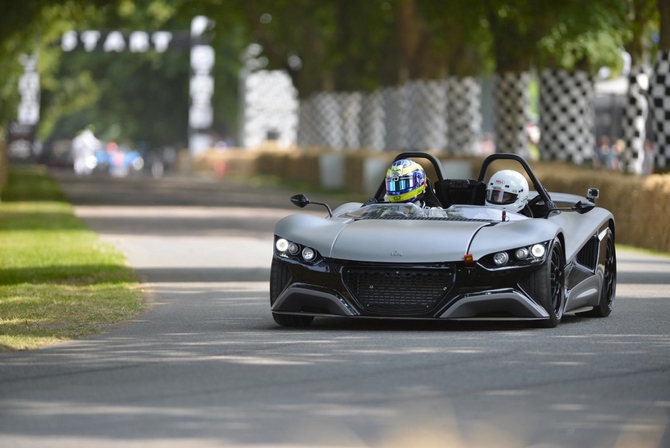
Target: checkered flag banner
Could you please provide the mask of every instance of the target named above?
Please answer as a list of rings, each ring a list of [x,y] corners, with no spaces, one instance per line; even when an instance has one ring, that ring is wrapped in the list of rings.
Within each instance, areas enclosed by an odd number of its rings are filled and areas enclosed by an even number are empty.
[[[474,155],[477,150],[477,138],[481,131],[482,122],[481,105],[481,86],[477,79],[470,77],[459,78],[453,77],[448,79],[447,98],[447,135],[448,153],[455,155]]]
[[[529,114],[528,112],[529,104],[528,90],[530,75],[527,71],[523,73],[504,73],[496,75],[496,90],[495,95],[497,111],[496,130],[496,151],[500,153],[510,153],[525,154],[528,150],[528,144],[525,129]]]
[[[655,139],[655,168],[667,169],[669,165],[670,151],[670,52],[662,51],[658,55],[651,84],[651,95],[653,107],[653,116]]]
[[[541,120],[541,131],[540,152],[543,160],[555,160],[568,161],[579,164],[592,157],[594,152],[595,140],[593,130],[595,121],[594,100],[594,80],[588,73],[581,71],[572,72],[565,70],[545,70],[540,77],[540,92],[539,113]]]
[[[646,124],[649,107],[647,96],[649,87],[649,77],[647,67],[636,66],[631,69],[628,77],[629,83],[626,106],[623,112],[622,121],[622,125],[623,135],[626,147],[622,156],[622,161],[624,170],[632,173],[641,174],[645,155],[644,148],[644,142],[646,138]]]

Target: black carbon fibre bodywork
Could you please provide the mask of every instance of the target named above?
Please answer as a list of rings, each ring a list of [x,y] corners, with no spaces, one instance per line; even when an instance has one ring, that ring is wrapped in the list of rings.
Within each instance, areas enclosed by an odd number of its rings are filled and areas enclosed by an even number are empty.
[[[273,312],[304,312],[323,315],[353,315],[375,317],[438,318],[462,298],[488,292],[514,291],[525,295],[523,284],[530,273],[539,269],[541,265],[513,269],[490,271],[478,264],[467,268],[464,262],[422,265],[391,264],[383,265],[323,259],[311,266],[296,261],[273,257],[273,268],[285,272],[283,287],[276,297],[289,297],[273,308]],[[512,314],[503,301],[498,311],[489,305],[485,311],[469,317],[537,317],[522,309],[517,315]],[[352,314],[344,313],[342,309],[324,305],[323,295],[346,302]],[[321,308],[310,296],[309,291],[314,291],[320,298]],[[299,292],[291,293],[291,288],[299,288]]]

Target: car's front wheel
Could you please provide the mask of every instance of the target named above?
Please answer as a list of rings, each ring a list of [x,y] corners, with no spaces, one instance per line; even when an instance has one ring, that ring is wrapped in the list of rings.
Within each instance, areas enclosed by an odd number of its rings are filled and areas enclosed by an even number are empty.
[[[617,266],[615,245],[614,240],[614,236],[611,230],[608,230],[606,248],[606,253],[604,263],[603,280],[599,304],[590,311],[578,314],[581,316],[596,317],[605,317],[609,316],[613,308],[613,303],[616,291]]]
[[[542,321],[542,325],[546,327],[556,327],[562,318],[565,301],[565,291],[564,287],[565,271],[565,264],[564,257],[560,240],[556,238],[549,247],[549,251],[545,264],[531,275],[529,283],[530,291],[531,296],[546,310],[549,315],[547,320]]]
[[[275,302],[290,280],[290,271],[284,264],[279,262],[274,257],[271,265],[270,286],[270,300],[271,306]],[[315,317],[311,316],[289,315],[274,313],[273,311],[272,315],[275,322],[280,325],[290,327],[305,327],[310,325]]]

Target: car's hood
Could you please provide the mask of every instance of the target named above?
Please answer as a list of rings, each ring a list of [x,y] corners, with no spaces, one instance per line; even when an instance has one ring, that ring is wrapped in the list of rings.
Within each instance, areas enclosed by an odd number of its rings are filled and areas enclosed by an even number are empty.
[[[361,220],[351,221],[345,225],[334,241],[330,257],[344,260],[395,263],[425,263],[455,261],[462,261],[472,238],[480,228],[489,224],[485,222],[455,221],[401,220]]]
[[[356,219],[344,214],[330,219],[302,214],[289,216],[279,221],[275,227],[276,235],[315,249],[324,257],[344,260],[385,263],[433,263],[462,261],[467,253],[472,254],[475,262],[487,254],[551,240],[560,230],[560,224],[547,219],[531,219],[523,217],[507,222],[460,219],[443,220],[421,219]]]

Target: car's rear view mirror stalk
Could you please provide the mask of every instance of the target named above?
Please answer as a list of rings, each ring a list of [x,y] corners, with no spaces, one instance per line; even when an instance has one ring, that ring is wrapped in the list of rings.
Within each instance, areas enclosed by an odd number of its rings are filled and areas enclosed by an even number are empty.
[[[325,206],[328,211],[330,217],[332,217],[332,211],[329,205],[325,203],[317,202],[313,202],[308,199],[304,194],[298,194],[291,197],[291,202],[295,205],[300,208],[304,208],[306,206],[312,204]]]

